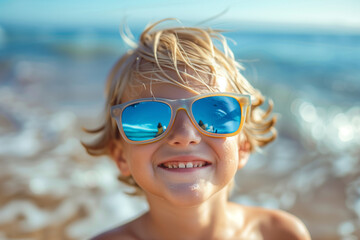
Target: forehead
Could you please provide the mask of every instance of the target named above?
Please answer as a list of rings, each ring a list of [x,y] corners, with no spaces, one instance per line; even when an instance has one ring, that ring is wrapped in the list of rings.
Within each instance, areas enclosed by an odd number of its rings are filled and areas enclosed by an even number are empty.
[[[206,73],[194,73],[194,71],[190,69],[179,73],[173,70],[167,71],[166,72],[167,77],[172,79],[172,81],[168,79],[164,79],[164,75],[158,78],[152,74],[145,74],[140,77],[137,77],[128,84],[121,98],[123,102],[141,98],[155,97],[173,99],[186,98],[200,94],[212,92],[230,92],[231,90],[228,80],[224,77],[219,75],[215,76]]]

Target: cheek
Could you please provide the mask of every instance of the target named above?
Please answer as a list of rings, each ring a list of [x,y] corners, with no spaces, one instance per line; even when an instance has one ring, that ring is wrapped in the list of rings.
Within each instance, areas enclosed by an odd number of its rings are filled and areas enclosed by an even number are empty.
[[[215,169],[216,173],[216,177],[214,183],[219,186],[225,187],[232,181],[237,171],[238,167],[238,158],[237,143],[233,137],[227,137],[229,138],[214,139],[212,142],[212,148],[215,152],[217,156],[216,168]]]
[[[238,144],[235,137],[230,137],[232,138],[227,138],[227,139],[224,143],[224,153],[225,159],[224,159],[228,165],[228,167],[232,169],[235,173],[237,171],[238,167],[239,159],[238,148]]]
[[[153,171],[153,163],[152,158],[156,149],[157,149],[155,144],[139,145],[130,144],[126,144],[123,149],[124,153],[124,158],[125,158],[130,170],[132,176],[136,178],[138,176],[140,176],[147,173],[152,173]]]
[[[127,160],[130,163],[140,161],[141,158],[150,158],[152,153],[153,153],[155,148],[154,148],[153,144],[147,144],[143,145],[139,144],[139,145],[127,143],[124,147],[123,152],[124,150],[124,156]]]
[[[221,171],[230,172],[236,172],[238,164],[239,159],[237,138],[235,137],[230,137],[226,138],[214,139],[212,142],[212,147],[216,153],[219,163],[218,161],[219,166],[221,169]]]
[[[216,144],[217,148],[217,152],[218,151],[221,158],[226,161],[236,161],[238,158],[238,145],[237,138],[235,137],[230,137],[223,139],[224,140],[220,143],[218,143]]]

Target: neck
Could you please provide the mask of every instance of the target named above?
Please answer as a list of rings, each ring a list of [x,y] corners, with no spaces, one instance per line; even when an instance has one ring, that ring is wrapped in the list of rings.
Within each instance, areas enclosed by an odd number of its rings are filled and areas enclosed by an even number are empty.
[[[149,232],[154,233],[154,239],[223,239],[226,234],[231,233],[229,227],[233,226],[233,216],[231,219],[229,213],[231,204],[227,200],[227,194],[219,193],[213,196],[208,200],[198,205],[189,207],[185,206],[177,206],[171,205],[160,199],[149,199],[148,197],[150,209],[146,216],[145,216]],[[241,217],[234,220],[238,223],[242,221]],[[231,214],[235,214],[232,211]]]

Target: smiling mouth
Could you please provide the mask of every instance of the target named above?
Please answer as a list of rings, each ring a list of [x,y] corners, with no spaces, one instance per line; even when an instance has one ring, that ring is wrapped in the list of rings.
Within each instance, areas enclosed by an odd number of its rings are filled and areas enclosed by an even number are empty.
[[[186,169],[195,168],[199,168],[211,165],[211,163],[204,161],[195,161],[187,162],[175,161],[173,162],[167,162],[159,165],[159,167],[166,169]]]

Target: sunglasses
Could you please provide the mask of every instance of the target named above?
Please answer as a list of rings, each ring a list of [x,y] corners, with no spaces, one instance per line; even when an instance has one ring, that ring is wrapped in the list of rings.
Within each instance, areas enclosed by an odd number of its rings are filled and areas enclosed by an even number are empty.
[[[245,95],[234,93],[207,93],[184,99],[147,98],[134,100],[111,107],[111,115],[116,120],[118,128],[122,136],[127,142],[135,144],[143,144],[157,141],[164,137],[172,127],[177,111],[182,110],[186,111],[193,125],[202,133],[207,136],[216,137],[226,137],[233,136],[239,133],[244,123],[246,115],[249,112],[251,100],[249,95]]]

